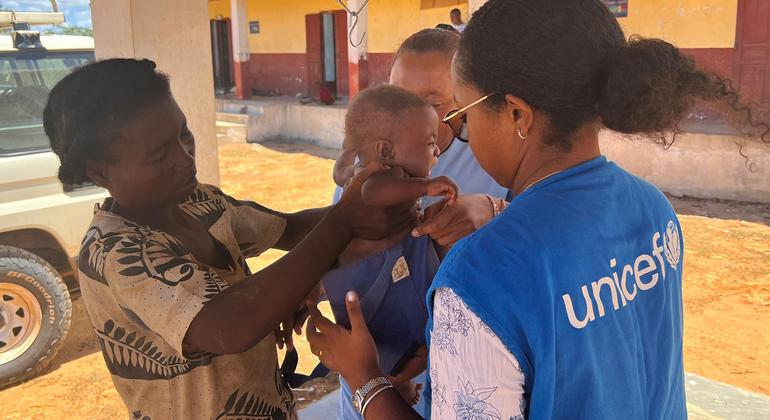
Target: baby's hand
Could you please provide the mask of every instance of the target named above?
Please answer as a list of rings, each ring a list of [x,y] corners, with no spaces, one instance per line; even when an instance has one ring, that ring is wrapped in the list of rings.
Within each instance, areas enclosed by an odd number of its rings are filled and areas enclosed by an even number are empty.
[[[422,384],[418,384],[410,380],[403,383],[398,384],[394,384],[396,389],[404,400],[410,405],[415,405],[420,402],[420,398],[421,392],[423,387]]]
[[[446,199],[447,205],[452,206],[455,202],[458,195],[458,188],[447,176],[440,176],[430,180],[427,189],[427,195],[433,197],[438,196],[442,196]]]

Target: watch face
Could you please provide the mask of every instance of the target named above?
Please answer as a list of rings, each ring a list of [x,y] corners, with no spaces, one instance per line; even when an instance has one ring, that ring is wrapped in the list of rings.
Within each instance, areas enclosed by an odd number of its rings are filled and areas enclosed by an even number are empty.
[[[356,412],[359,413],[361,412],[361,407],[359,401],[359,400],[355,395],[352,400],[353,407]]]

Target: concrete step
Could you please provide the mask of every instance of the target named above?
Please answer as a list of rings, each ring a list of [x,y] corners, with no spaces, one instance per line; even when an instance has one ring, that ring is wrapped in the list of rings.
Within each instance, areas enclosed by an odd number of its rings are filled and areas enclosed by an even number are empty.
[[[216,120],[217,135],[224,135],[232,138],[241,139],[242,142],[246,142],[247,134],[247,124],[243,123]]]
[[[216,115],[217,121],[222,121],[226,122],[239,123],[247,125],[248,124],[249,114],[241,114],[225,112],[217,112]]]

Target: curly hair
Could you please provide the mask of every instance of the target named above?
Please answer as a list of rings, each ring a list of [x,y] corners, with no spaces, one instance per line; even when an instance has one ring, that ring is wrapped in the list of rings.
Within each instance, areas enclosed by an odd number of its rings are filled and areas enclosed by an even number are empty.
[[[750,125],[763,141],[770,130],[767,124],[752,121],[750,108],[740,103],[739,96],[727,80],[713,73],[698,69],[692,59],[683,55],[679,49],[666,41],[635,36],[627,40],[617,20],[599,0],[489,0],[472,16],[462,36],[455,60],[460,77],[484,93],[499,93],[488,100],[486,105],[498,109],[503,103],[505,93],[518,96],[546,115],[549,121],[545,143],[567,150],[571,149],[571,134],[586,122],[599,121],[609,129],[628,134],[644,134],[668,147],[679,131],[679,124],[698,99],[721,102],[727,105],[730,111],[743,114],[742,125]]]
[[[422,108],[432,108],[428,103],[418,96],[404,89],[389,85],[381,85],[376,87],[369,88],[362,91],[350,102],[345,118],[345,144],[357,151],[366,140],[376,140],[380,138],[389,138],[391,129],[398,123],[399,117],[406,111]]]
[[[166,75],[155,70],[156,64],[149,60],[119,59],[107,59],[78,68],[55,85],[51,91],[43,115],[44,129],[53,150],[59,158],[61,163],[58,173],[59,180],[65,184],[79,184],[90,180],[86,174],[86,162],[102,159],[108,146],[115,138],[116,123],[130,118],[146,106],[171,96],[169,81]]]

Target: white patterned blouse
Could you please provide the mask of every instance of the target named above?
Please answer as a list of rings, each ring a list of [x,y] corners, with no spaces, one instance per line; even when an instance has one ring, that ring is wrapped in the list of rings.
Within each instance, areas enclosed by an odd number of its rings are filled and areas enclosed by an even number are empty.
[[[451,289],[441,288],[435,292],[430,352],[431,414],[432,419],[523,420],[526,406],[524,395],[524,376],[515,357],[508,351],[487,325],[476,316]]]

